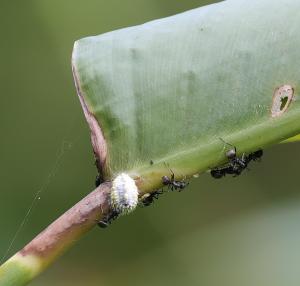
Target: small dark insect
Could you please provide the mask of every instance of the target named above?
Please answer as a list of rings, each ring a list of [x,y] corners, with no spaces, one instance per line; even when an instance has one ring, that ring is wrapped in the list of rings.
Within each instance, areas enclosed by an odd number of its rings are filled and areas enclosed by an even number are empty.
[[[100,175],[98,174],[95,179],[95,186],[98,187],[103,181]]]
[[[163,185],[168,186],[171,191],[177,190],[182,191],[189,183],[184,181],[184,180],[179,181],[175,180],[175,176],[171,169],[171,178],[167,177],[169,176],[164,176],[162,177],[162,181]]]
[[[154,201],[154,199],[158,199],[161,194],[163,194],[163,190],[158,190],[149,194],[146,194],[142,197],[141,202],[143,205],[144,206],[150,206]]]
[[[227,172],[225,171],[227,171],[226,168],[215,168],[217,169],[212,169],[211,172],[210,171],[212,177],[217,178],[215,179],[221,178],[226,175]]]
[[[239,157],[235,154],[237,154],[236,147],[226,142],[222,139],[220,138],[222,141],[229,145],[233,147],[233,148],[226,152],[226,156],[229,160],[228,164],[222,167],[211,170],[211,176],[217,179],[221,178],[227,174],[231,174],[235,177],[239,175],[246,169],[247,169],[248,165],[251,161],[257,161],[261,158],[263,154],[263,150],[261,150],[261,149],[247,155],[245,153],[240,157]]]
[[[112,222],[113,220],[117,219],[120,214],[119,212],[113,211],[111,213],[102,218],[102,220],[101,220],[97,223],[99,227],[104,228],[108,227]]]
[[[263,150],[260,149],[254,152],[249,154],[247,157],[248,162],[253,161],[259,161],[263,155]]]
[[[150,160],[150,165],[153,165],[154,164],[153,160]]]
[[[94,161],[96,168],[97,166],[98,174],[96,177],[95,182],[95,186],[98,187],[102,182],[103,184],[104,180],[102,176],[101,170],[102,168],[101,169],[101,164],[99,159],[96,155],[94,152],[95,158],[95,163]]]

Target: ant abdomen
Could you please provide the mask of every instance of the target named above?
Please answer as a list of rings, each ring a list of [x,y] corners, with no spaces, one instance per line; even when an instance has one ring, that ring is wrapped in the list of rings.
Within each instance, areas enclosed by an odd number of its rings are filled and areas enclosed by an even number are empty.
[[[226,175],[226,172],[222,169],[214,169],[212,170],[211,171],[211,175],[212,177],[217,179],[221,178]]]

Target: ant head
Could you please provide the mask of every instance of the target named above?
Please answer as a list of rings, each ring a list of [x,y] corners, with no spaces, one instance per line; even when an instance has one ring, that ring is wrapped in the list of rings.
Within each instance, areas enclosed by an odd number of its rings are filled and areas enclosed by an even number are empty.
[[[236,157],[236,149],[234,148],[235,149],[230,149],[230,150],[226,152],[226,156],[228,159],[232,159]]]
[[[164,176],[163,175],[162,180],[163,185],[169,185],[170,183],[170,178],[168,176]]]

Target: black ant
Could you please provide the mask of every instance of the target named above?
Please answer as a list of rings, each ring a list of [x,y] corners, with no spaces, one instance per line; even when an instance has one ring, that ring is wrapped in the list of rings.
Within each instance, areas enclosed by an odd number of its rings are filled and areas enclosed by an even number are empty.
[[[95,186],[98,187],[102,182],[103,184],[103,179],[101,175],[99,174],[98,174],[95,179]]]
[[[168,186],[171,191],[177,190],[182,191],[189,183],[184,181],[184,180],[179,181],[175,180],[175,176],[172,170],[170,170],[171,174],[171,178],[167,177],[169,176],[164,176],[162,177],[162,181],[163,185]],[[154,199],[158,199],[160,195],[164,193],[164,191],[162,190],[158,190],[148,194],[146,194],[142,197],[141,202],[144,205],[142,206],[147,206],[151,205],[154,201]]]
[[[142,197],[141,202],[143,205],[144,206],[150,206],[154,201],[154,199],[158,199],[161,194],[163,194],[163,190],[158,190],[156,191],[155,191],[151,193],[146,194]]]
[[[215,178],[221,178],[227,174],[232,174],[235,176],[234,177],[239,175],[243,172],[242,171],[246,169],[248,165],[251,161],[257,161],[261,158],[263,154],[263,150],[260,149],[246,156],[244,152],[241,158],[237,156],[236,147],[226,142],[222,139],[220,138],[222,141],[229,145],[233,147],[233,148],[226,152],[226,157],[228,158],[229,162],[228,164],[223,167],[211,170],[211,176]]]
[[[112,211],[111,213],[103,217],[102,220],[101,220],[97,223],[99,227],[104,228],[108,227],[112,222],[113,220],[117,219],[120,214],[120,213],[116,211]]]
[[[172,170],[170,170],[171,174],[171,178],[167,177],[169,176],[164,176],[162,177],[162,181],[163,185],[168,186],[171,191],[177,190],[182,191],[189,183],[184,181],[184,180],[179,181],[175,180],[175,176]]]

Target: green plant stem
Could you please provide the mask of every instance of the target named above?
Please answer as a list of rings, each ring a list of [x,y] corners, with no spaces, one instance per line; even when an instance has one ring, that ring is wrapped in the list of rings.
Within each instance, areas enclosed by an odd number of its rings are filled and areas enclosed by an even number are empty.
[[[154,164],[145,166],[141,168],[128,171],[131,176],[136,179],[139,190],[143,193],[149,192],[161,186],[161,177],[165,175],[170,175],[169,167],[174,173],[176,179],[188,178],[194,175],[202,173],[212,168],[220,165],[226,161],[225,150],[228,146],[219,138],[212,138],[212,141],[200,143],[193,148],[186,150],[179,151],[172,156],[167,157],[160,161],[154,161]],[[295,109],[289,111],[278,118],[272,118],[254,126],[236,133],[225,135],[222,139],[237,147],[238,154],[249,153],[281,142],[288,138],[288,142],[297,141],[298,137],[291,137],[300,133],[300,113]]]

